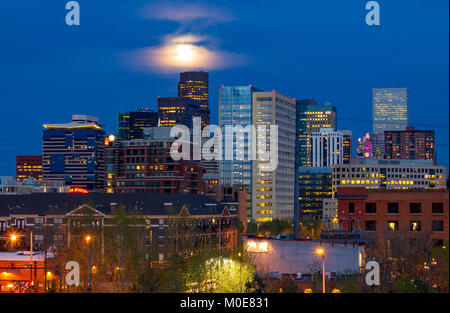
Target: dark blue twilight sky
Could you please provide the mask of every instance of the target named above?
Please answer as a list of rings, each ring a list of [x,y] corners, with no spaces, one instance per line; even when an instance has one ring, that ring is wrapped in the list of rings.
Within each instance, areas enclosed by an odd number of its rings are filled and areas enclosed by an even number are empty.
[[[81,11],[81,26],[66,26],[65,21],[65,0],[28,1],[3,1],[0,7],[0,102],[2,110],[0,116],[0,175],[15,175],[15,155],[41,153],[42,123],[70,121],[72,113],[98,115],[108,132],[116,132],[117,112],[143,108],[156,109],[157,97],[176,95],[178,76],[173,68],[149,56],[160,56],[179,36],[192,35],[186,42],[202,48],[206,59],[192,68],[210,70],[210,104],[212,121],[217,122],[219,85],[252,85],[265,90],[275,90],[297,99],[313,97],[321,103],[328,101],[338,107],[338,128],[353,130],[354,138],[371,130],[371,87],[410,87],[410,124],[419,129],[435,129],[438,162],[448,166],[449,76],[448,1],[404,0],[378,1],[381,7],[381,25],[368,27],[365,23],[365,0],[328,1],[324,0],[272,1],[245,0],[197,1],[161,1],[155,4],[150,1],[79,0]]]

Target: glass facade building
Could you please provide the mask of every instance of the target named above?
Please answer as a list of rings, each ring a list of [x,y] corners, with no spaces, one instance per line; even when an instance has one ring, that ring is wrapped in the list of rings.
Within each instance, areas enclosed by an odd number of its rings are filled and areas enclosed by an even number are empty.
[[[294,202],[295,198],[294,193],[295,172],[294,168],[295,154],[295,116],[296,104],[294,99],[275,92],[265,92],[250,86],[222,87],[219,92],[219,122],[223,135],[223,159],[220,163],[220,176],[222,185],[233,185],[247,192],[248,199],[247,206],[247,217],[257,222],[269,221],[275,218],[293,218]],[[258,155],[251,157],[249,149],[249,133],[245,127],[253,124],[255,131],[261,126],[266,126],[266,133],[258,133],[253,137],[256,139],[255,150],[259,149],[258,144],[259,140],[265,140],[267,153],[273,149],[269,132],[271,125],[278,125],[278,142],[277,167],[273,170],[268,169],[267,161],[258,159]],[[233,159],[227,158],[226,151],[227,142],[233,142]],[[235,148],[244,145],[244,156],[239,160]],[[227,133],[226,126],[232,126],[234,130],[232,134]],[[241,127],[245,130],[241,132],[235,131],[237,127]]]
[[[219,126],[223,131],[227,125],[232,126],[240,126],[244,127],[252,124],[252,93],[259,90],[253,87],[247,86],[222,86],[219,90]],[[251,192],[252,166],[252,162],[248,160],[248,150],[244,155],[244,160],[237,160],[234,153],[232,160],[225,160],[225,149],[223,149],[224,155],[219,163],[220,167],[220,179],[222,185],[233,185],[247,192],[247,216],[250,216],[251,200],[252,197]],[[222,146],[225,147],[226,137],[224,133]],[[248,145],[248,138],[244,138],[244,145]],[[233,148],[236,144],[236,141],[233,137]]]
[[[331,128],[336,130],[337,124],[336,119],[337,114],[336,107],[328,103],[319,106],[316,101],[312,99],[307,99],[305,100],[296,100],[297,109],[296,112],[297,124],[297,136],[299,148],[298,157],[300,166],[308,167],[312,165],[311,158],[311,132],[318,132],[322,128]]]
[[[381,134],[385,131],[390,130],[406,130],[409,121],[408,102],[408,88],[373,88],[372,91],[373,115],[373,134]]]
[[[302,218],[313,217],[321,218],[323,215],[323,199],[332,198],[332,167],[303,167],[299,169],[299,205]]]
[[[124,113],[120,112],[118,116],[118,135],[121,140],[143,139],[143,129],[146,127],[158,127],[158,112],[151,110],[138,110]]]

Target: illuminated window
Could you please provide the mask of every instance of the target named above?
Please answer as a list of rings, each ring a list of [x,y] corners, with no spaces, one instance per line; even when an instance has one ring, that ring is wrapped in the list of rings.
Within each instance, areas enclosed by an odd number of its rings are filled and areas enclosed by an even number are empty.
[[[388,221],[388,230],[393,231],[398,231],[399,229],[399,221]]]
[[[421,230],[421,221],[410,221],[410,232],[420,232]]]

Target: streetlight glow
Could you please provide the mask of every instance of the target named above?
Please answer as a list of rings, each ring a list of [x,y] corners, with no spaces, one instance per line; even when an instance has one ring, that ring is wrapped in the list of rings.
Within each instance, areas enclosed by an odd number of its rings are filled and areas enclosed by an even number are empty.
[[[325,293],[326,293],[325,282],[325,250],[322,248],[320,247],[315,250],[316,254],[321,256],[322,258],[322,292]]]

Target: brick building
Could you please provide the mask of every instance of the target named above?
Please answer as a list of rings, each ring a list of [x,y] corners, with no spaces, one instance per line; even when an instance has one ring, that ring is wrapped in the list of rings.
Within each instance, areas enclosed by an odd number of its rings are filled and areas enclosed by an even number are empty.
[[[360,229],[367,234],[371,234],[379,237],[389,232],[394,232],[398,231],[406,233],[412,237],[421,235],[425,235],[432,240],[433,244],[440,245],[449,240],[449,194],[448,189],[434,190],[381,190],[367,189],[363,187],[342,187],[337,190],[338,208],[338,217],[341,218],[341,227],[346,231],[356,230]]]
[[[436,163],[435,148],[435,132],[431,130],[415,130],[414,127],[407,127],[407,130],[386,131],[384,132],[385,150],[385,159],[404,159],[427,160],[432,160],[434,164]]]
[[[61,193],[0,196],[0,254],[23,250],[25,253],[30,250],[30,232],[32,232],[34,255],[41,255],[44,248],[63,247],[61,251],[72,247],[71,243],[88,234],[92,237],[92,242],[98,247],[103,247],[107,243],[103,236],[114,226],[117,209],[123,207],[130,212],[136,212],[143,218],[135,227],[140,248],[146,256],[148,262],[164,265],[173,254],[177,253],[184,257],[190,256],[203,244],[215,244],[219,250],[229,251],[237,246],[237,231],[239,206],[245,211],[245,199],[236,200],[230,199],[221,202],[217,202],[205,196],[188,194],[157,194],[151,195],[142,193],[134,194],[112,194],[91,192],[93,193]],[[37,284],[42,285],[42,268],[33,278]],[[30,282],[30,275],[23,275],[15,280]],[[55,266],[49,268],[53,274],[59,275]],[[9,259],[5,258],[8,268],[11,269]],[[17,271],[12,271],[13,274],[22,274]],[[94,249],[98,253],[104,250]],[[55,258],[59,258],[58,251]]]
[[[42,181],[42,155],[33,155],[31,156],[16,156],[16,181],[22,181],[26,180],[30,178],[37,181]]]
[[[148,232],[144,235],[146,240],[146,245],[158,247],[157,259],[165,260],[172,253],[175,247],[170,240],[165,241],[165,231],[170,223],[179,218],[195,225],[195,230],[189,236],[193,235],[203,238],[215,239],[222,248],[235,244],[237,237],[236,228],[238,219],[239,199],[226,199],[226,201],[218,202],[202,195],[184,194],[171,195],[167,194],[110,194],[94,193],[54,193],[48,194],[38,193],[26,195],[8,195],[0,196],[0,252],[10,249],[10,236],[13,232],[16,236],[15,248],[21,250],[30,250],[30,231],[33,231],[33,248],[40,251],[44,245],[49,246],[60,239],[60,232],[64,227],[70,233],[70,228],[75,220],[84,216],[94,219],[92,224],[94,228],[107,227],[114,216],[117,207],[122,206],[128,210],[138,211],[145,219],[153,234],[151,239]],[[164,254],[161,258],[160,253]]]
[[[142,192],[153,193],[179,193],[204,194],[204,189],[203,175],[204,169],[203,165],[200,161],[180,159],[176,161],[171,157],[170,150],[175,138],[170,136],[170,127],[144,128],[144,140],[131,140],[121,141],[115,140],[115,144],[107,148],[107,192],[132,193],[138,193]],[[108,180],[111,176],[111,182]]]

